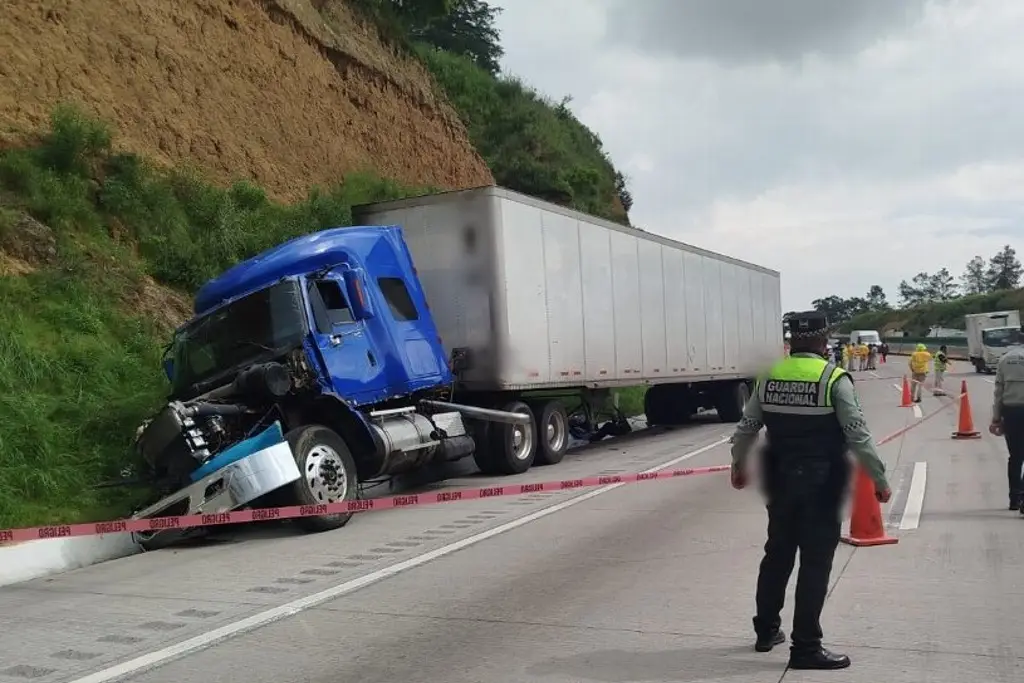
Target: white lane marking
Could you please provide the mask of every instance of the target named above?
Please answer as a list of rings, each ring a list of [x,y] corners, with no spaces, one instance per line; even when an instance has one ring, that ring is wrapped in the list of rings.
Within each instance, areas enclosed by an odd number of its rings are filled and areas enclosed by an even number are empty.
[[[898,391],[902,391],[902,386],[898,384],[893,384],[892,387]]]
[[[919,419],[923,417],[923,413],[921,408],[919,404],[914,404],[912,408],[914,417]]]
[[[159,650],[154,651],[72,681],[71,683],[104,683],[152,668],[171,660],[211,646],[217,643],[281,620],[427,563],[612,491],[627,484],[619,483],[597,489],[461,540],[324,590],[223,626]],[[661,470],[702,454],[730,440],[728,436],[644,471],[645,474]]]
[[[983,378],[985,382],[987,382],[991,384],[994,384],[995,380],[990,378]]]
[[[876,379],[881,379],[880,375],[876,372],[872,371],[868,373],[870,374],[869,375]]]
[[[912,474],[910,487],[906,504],[899,526],[899,530],[912,530],[918,528],[922,512],[926,486],[927,472],[927,462],[916,462]]]

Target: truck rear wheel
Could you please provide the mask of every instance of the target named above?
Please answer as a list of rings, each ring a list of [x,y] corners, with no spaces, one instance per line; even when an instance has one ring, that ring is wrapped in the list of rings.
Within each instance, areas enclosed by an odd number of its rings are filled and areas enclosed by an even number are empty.
[[[336,432],[322,425],[307,425],[288,432],[285,436],[293,452],[301,477],[281,490],[281,496],[275,496],[284,505],[316,505],[354,500],[358,497],[358,482],[355,461],[346,443]],[[338,513],[326,515],[295,518],[296,525],[305,530],[315,532],[332,530],[342,527],[351,519],[352,513]]]
[[[644,407],[646,419],[648,426],[679,426],[687,423],[695,412],[691,395],[686,387],[669,384],[651,385],[644,394]]]
[[[529,425],[517,425],[494,422],[487,425],[483,432],[485,436],[483,446],[474,453],[474,459],[481,471],[488,475],[509,475],[523,473],[532,466],[538,452],[534,414],[528,405],[520,401],[512,401],[498,408],[504,412],[524,413],[532,417]]]
[[[722,422],[733,423],[738,422],[742,417],[745,405],[750,396],[750,389],[746,382],[737,382],[733,384],[722,386],[715,395],[715,407]]]
[[[561,402],[556,399],[540,403],[534,422],[535,428],[536,452],[535,465],[553,465],[562,461],[569,446],[568,414],[565,408]]]

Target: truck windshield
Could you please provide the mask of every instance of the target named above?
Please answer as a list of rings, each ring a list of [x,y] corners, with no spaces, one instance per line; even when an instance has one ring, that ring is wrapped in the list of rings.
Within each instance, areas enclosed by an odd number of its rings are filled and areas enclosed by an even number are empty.
[[[982,342],[985,346],[996,347],[1007,347],[1019,343],[1020,333],[1018,328],[1003,328],[999,329],[993,329],[982,331]]]
[[[295,281],[285,280],[265,289],[254,292],[194,321],[178,333],[174,341],[173,355],[174,363],[172,386],[176,394],[197,383],[204,382],[266,356],[272,356],[300,343],[307,330],[299,288]]]

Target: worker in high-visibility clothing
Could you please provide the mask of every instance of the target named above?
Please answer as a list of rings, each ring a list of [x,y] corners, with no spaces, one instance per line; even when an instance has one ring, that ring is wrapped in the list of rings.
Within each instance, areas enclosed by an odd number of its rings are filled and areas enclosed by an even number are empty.
[[[851,368],[851,358],[852,354],[850,344],[842,344],[842,369],[849,371]]]
[[[921,403],[921,392],[929,370],[929,365],[932,360],[932,355],[924,344],[919,343],[909,359],[909,367],[911,374],[912,384],[911,389],[912,401],[915,403]]]
[[[948,358],[946,345],[941,345],[933,360],[934,382],[933,395],[938,396],[946,396],[943,386],[943,381],[946,373],[952,365]]]

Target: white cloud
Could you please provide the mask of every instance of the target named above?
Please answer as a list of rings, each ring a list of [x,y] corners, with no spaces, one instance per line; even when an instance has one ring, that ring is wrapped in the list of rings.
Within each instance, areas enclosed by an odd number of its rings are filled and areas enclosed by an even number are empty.
[[[881,284],[893,299],[899,280],[946,266],[957,276],[973,254],[991,255],[1004,244],[1019,246],[1024,230],[1024,81],[1023,4],[996,0],[777,0],[774,16],[752,8],[768,4],[758,0],[509,0],[500,19],[506,68],[555,99],[571,93],[575,113],[601,136],[616,164],[629,175],[634,198],[633,221],[646,229],[779,269],[783,275],[783,308],[805,308],[818,296],[863,294],[871,284]]]

